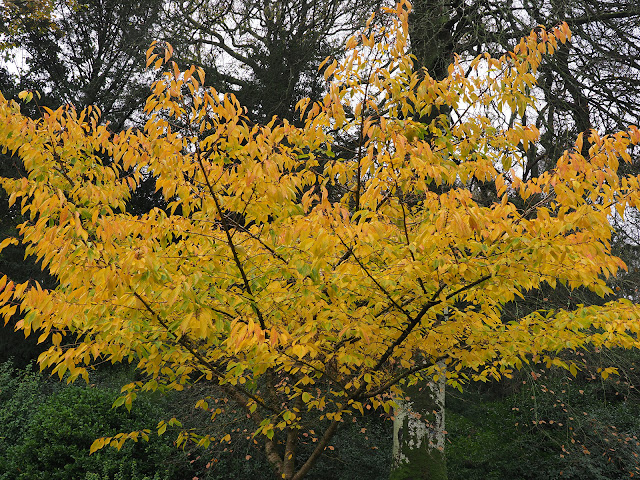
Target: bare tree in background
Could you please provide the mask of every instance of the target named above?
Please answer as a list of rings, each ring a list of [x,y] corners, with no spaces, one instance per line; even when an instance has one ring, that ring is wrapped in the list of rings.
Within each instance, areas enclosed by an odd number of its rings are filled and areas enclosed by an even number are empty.
[[[630,123],[637,123],[640,118],[640,26],[640,4],[633,0],[519,0],[515,2],[500,0],[414,0],[410,31],[413,51],[420,67],[426,67],[434,78],[443,78],[455,52],[467,58],[486,50],[495,54],[511,50],[516,43],[539,25],[552,26],[565,20],[573,32],[572,42],[563,47],[554,55],[546,58],[541,68],[542,78],[539,91],[540,109],[533,114],[537,125],[543,133],[540,149],[530,153],[527,168],[529,178],[554,165],[554,160],[575,138],[578,133],[594,128],[604,131],[625,128]]]
[[[162,0],[135,0],[124,2],[112,0],[87,0],[80,3],[56,0],[51,19],[26,15],[20,18],[21,26],[14,29],[13,42],[19,46],[24,62],[22,69],[13,81],[17,84],[28,83],[18,88],[33,88],[45,93],[44,103],[54,108],[66,103],[74,104],[79,109],[89,105],[98,105],[103,113],[103,119],[110,121],[115,132],[119,130],[140,111],[148,94],[148,87],[143,77],[145,52],[152,40],[159,35],[162,6]]]
[[[194,63],[205,67],[208,82],[221,91],[232,91],[248,109],[250,118],[255,121],[269,121],[273,115],[292,120],[295,116],[294,106],[299,99],[306,96],[317,98],[323,90],[324,80],[318,72],[318,66],[326,57],[339,55],[344,43],[344,39],[362,27],[371,13],[379,8],[381,0],[239,0],[213,1],[173,0],[168,3],[168,17],[174,21],[167,34],[177,53],[187,63]]]

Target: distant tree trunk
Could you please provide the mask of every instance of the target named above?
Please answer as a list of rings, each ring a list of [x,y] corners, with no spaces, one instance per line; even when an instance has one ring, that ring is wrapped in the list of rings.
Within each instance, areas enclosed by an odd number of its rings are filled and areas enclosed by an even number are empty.
[[[442,371],[437,381],[421,383],[405,389],[405,398],[395,400],[398,405],[394,418],[393,447],[393,461],[390,480],[447,480],[446,460],[444,451],[445,439],[445,385],[444,364],[441,364]]]
[[[414,70],[419,71],[423,68],[427,69],[430,76],[438,80],[448,77],[448,68],[453,59],[455,44],[454,29],[456,22],[460,20],[452,15],[454,5],[450,2],[442,0],[413,0],[412,5],[412,11],[409,16],[409,35],[411,44],[410,49],[415,58]]]
[[[404,399],[395,399],[398,406],[394,416],[393,451],[393,459],[390,480],[447,480],[447,474],[445,452],[445,364],[439,362],[440,372],[437,381],[423,382],[404,389]],[[448,2],[441,0],[414,0],[412,11],[409,16],[409,32],[411,53],[415,56],[414,70],[419,71],[425,67],[431,77],[441,81],[448,76],[448,67],[452,60],[455,46],[454,26],[465,19],[455,15],[456,7],[462,6],[460,1]],[[429,124],[438,114],[448,114],[448,108],[434,109],[428,118],[415,118],[414,120]]]

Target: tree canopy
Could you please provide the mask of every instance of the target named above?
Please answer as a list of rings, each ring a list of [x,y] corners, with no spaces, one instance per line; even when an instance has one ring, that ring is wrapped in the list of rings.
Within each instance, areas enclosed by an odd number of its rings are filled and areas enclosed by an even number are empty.
[[[193,66],[182,71],[171,59],[171,46],[158,44],[149,49],[147,64],[165,72],[153,85],[145,109],[149,118],[143,130],[131,129],[116,133],[101,125],[99,108],[46,110],[37,121],[23,116],[17,103],[0,98],[0,146],[22,160],[27,178],[1,178],[12,204],[19,201],[25,220],[18,231],[27,248],[59,282],[55,289],[45,289],[36,282],[16,283],[0,279],[0,313],[7,320],[18,308],[26,313],[17,328],[53,342],[39,358],[41,366],[73,381],[97,361],[135,362],[144,379],[127,385],[118,403],[130,406],[138,391],[182,389],[189,382],[211,382],[247,411],[278,477],[302,479],[330,442],[341,422],[369,407],[389,409],[405,383],[441,376],[458,388],[468,379],[499,378],[533,359],[577,371],[558,354],[567,348],[638,346],[639,308],[625,299],[569,309],[536,309],[505,323],[502,312],[506,303],[543,285],[587,288],[603,297],[612,292],[605,280],[626,267],[611,251],[611,211],[622,215],[640,201],[639,178],[618,175],[619,162],[632,160],[627,150],[640,141],[636,126],[604,137],[593,130],[578,137],[574,147],[564,152],[552,170],[523,179],[525,160],[520,149],[540,140],[536,126],[519,122],[496,122],[495,111],[506,117],[535,104],[530,92],[543,56],[556,52],[571,35],[565,23],[548,30],[538,28],[500,58],[482,54],[464,66],[456,57],[441,81],[415,69],[407,48],[409,3],[401,2],[382,21],[348,40],[345,59],[326,63],[327,93],[320,102],[298,101],[300,126],[275,119],[263,126],[249,121],[235,95],[204,88],[204,70]],[[169,206],[134,215],[127,211],[127,199],[150,171]],[[300,435],[316,420],[327,421],[309,458],[295,459]],[[340,131],[360,139],[348,159],[334,154]],[[150,434],[143,430],[96,441],[94,449]],[[480,184],[494,187],[497,200],[489,204],[476,198]],[[456,115],[430,115],[434,107]],[[202,437],[201,444],[225,439]],[[205,397],[197,405],[210,409]],[[0,250],[16,240],[1,241]]]

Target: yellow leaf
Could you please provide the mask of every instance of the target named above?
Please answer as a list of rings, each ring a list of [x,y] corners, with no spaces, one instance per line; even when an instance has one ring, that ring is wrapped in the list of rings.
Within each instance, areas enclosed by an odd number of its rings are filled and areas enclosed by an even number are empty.
[[[110,438],[99,438],[94,441],[90,447],[90,454],[92,454],[101,449],[106,445],[104,444],[108,444],[110,440]]]
[[[8,237],[10,238],[6,238],[0,242],[0,252],[9,245],[18,245],[19,243],[17,239],[12,237]]]
[[[166,432],[167,426],[167,425],[163,420],[158,426],[157,432],[158,430],[158,435],[162,435]]]

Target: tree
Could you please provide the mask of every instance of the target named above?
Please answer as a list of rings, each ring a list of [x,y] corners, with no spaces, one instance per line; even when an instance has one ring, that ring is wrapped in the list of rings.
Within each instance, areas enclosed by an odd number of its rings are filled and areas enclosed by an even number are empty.
[[[636,99],[640,86],[637,59],[639,54],[635,28],[640,18],[640,6],[632,1],[568,0],[525,0],[516,5],[500,0],[491,1],[459,0],[450,3],[439,0],[416,0],[409,20],[412,49],[420,66],[426,67],[434,78],[440,79],[447,74],[446,69],[455,53],[470,59],[484,50],[498,55],[513,48],[520,38],[539,25],[553,25],[559,22],[567,22],[573,33],[572,43],[561,46],[556,55],[546,57],[540,67],[540,81],[533,92],[539,100],[538,107],[527,109],[528,122],[535,124],[542,132],[541,138],[529,151],[525,175],[533,177],[545,169],[553,168],[555,159],[570,146],[578,133],[594,128],[610,131],[624,128],[630,123],[637,123],[640,113]]]
[[[52,14],[54,7],[53,2],[49,0],[6,0],[0,6],[0,50],[7,49],[19,45],[18,38],[27,29],[42,31],[52,28],[53,24],[52,19]]]
[[[63,0],[50,3],[55,13],[52,20],[29,16],[22,17],[15,40],[25,58],[26,69],[16,83],[30,82],[21,89],[34,88],[45,93],[43,104],[51,108],[70,103],[80,108],[94,104],[101,109],[105,119],[112,123],[111,129],[118,132],[142,110],[147,91],[148,79],[143,78],[144,52],[153,39],[157,38],[162,7],[162,2],[158,0],[137,0],[129,2],[89,0],[80,4]]]
[[[305,97],[320,98],[324,92],[322,78],[318,73],[318,65],[328,56],[337,55],[343,47],[344,38],[363,26],[368,15],[380,6],[381,0],[354,1],[350,0],[262,0],[258,1],[232,0],[224,2],[175,0],[168,3],[165,37],[177,48],[177,55],[186,62],[204,66],[208,84],[219,90],[232,92],[248,110],[248,115],[253,121],[266,123],[275,115],[282,119],[294,120],[296,102]]]
[[[586,288],[602,296],[611,292],[605,280],[626,266],[611,251],[610,211],[636,207],[640,201],[639,178],[618,176],[618,162],[631,160],[627,149],[640,142],[640,131],[636,127],[604,137],[592,131],[558,159],[555,170],[522,180],[524,160],[518,149],[540,138],[535,125],[495,123],[485,109],[509,115],[534,103],[529,93],[544,52],[554,53],[570,35],[566,23],[550,31],[539,28],[501,58],[480,55],[465,69],[455,60],[443,81],[414,71],[407,47],[409,5],[401,1],[372,31],[350,38],[345,60],[327,65],[328,93],[321,102],[299,101],[302,127],[275,119],[263,127],[249,122],[235,96],[203,88],[204,70],[192,67],[182,71],[170,61],[171,49],[148,51],[148,63],[168,70],[153,86],[145,108],[149,116],[144,131],[130,130],[115,134],[99,124],[97,109],[60,108],[35,121],[22,116],[15,102],[0,103],[0,145],[22,159],[29,178],[1,180],[28,220],[20,226],[21,238],[59,282],[55,289],[1,279],[0,312],[6,319],[19,308],[27,313],[17,328],[51,338],[53,346],[40,357],[41,366],[72,382],[97,361],[135,362],[144,379],[128,384],[116,404],[129,406],[140,390],[179,390],[192,381],[214,385],[244,408],[278,478],[302,479],[325,449],[343,421],[370,406],[388,411],[407,384],[443,376],[456,388],[469,379],[501,378],[530,360],[563,366],[575,374],[578,366],[564,361],[559,352],[588,346],[637,348],[639,308],[628,299],[558,310],[539,309],[505,323],[501,314],[506,303],[541,285]],[[126,212],[127,199],[146,172],[153,172],[169,208],[135,215]],[[352,158],[334,156],[335,131],[355,132],[360,141]],[[138,431],[96,440],[93,450],[150,435],[150,431]],[[478,200],[471,185],[493,183],[498,201],[488,205]],[[296,458],[302,434],[316,435],[315,448],[307,458]],[[410,120],[413,115],[428,119],[433,107],[444,107],[457,115],[433,117],[428,125]],[[226,438],[195,437],[203,446]],[[328,189],[343,193],[339,201],[330,200]],[[217,414],[204,397],[197,405]],[[533,206],[520,207],[533,195],[539,199]]]

